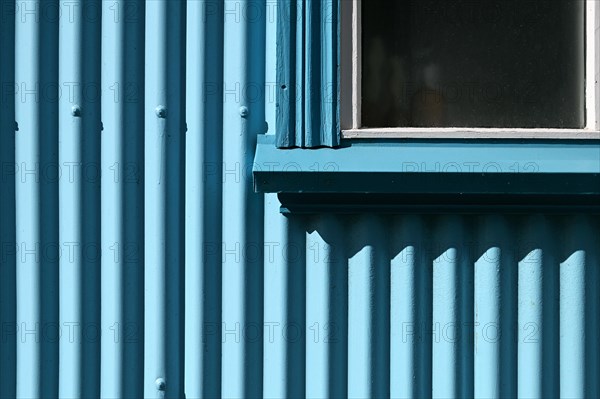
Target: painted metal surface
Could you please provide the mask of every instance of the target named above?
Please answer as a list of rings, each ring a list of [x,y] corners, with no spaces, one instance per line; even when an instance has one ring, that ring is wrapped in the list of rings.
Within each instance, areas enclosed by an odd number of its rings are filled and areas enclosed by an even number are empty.
[[[277,110],[277,147],[283,148],[337,147],[340,143],[339,89],[338,85],[340,57],[339,42],[339,0],[282,0],[278,2],[277,47],[277,82],[276,91],[277,101],[280,105]]]
[[[598,216],[562,209],[561,214],[516,214],[439,211],[341,215],[334,212],[282,215],[277,195],[253,193],[252,169],[257,136],[276,124],[276,98],[270,90],[276,82],[276,3],[262,0],[173,2],[132,0],[67,2],[2,0],[0,63],[1,248],[0,311],[0,397],[68,397],[347,397],[597,397],[600,350],[596,337],[599,310],[600,222]],[[256,95],[247,88],[267,87]]]

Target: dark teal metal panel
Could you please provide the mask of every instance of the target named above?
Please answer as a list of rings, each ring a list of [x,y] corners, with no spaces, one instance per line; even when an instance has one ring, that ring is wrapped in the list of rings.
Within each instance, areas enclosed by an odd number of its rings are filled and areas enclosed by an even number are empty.
[[[0,331],[2,338],[0,342],[0,374],[5,383],[0,384],[0,398],[13,398],[16,393],[16,342],[17,338],[16,325],[16,281],[15,200],[14,194],[15,186],[15,94],[14,90],[15,84],[15,47],[14,36],[15,6],[12,1],[2,0],[0,6],[2,11],[0,15],[0,168],[1,174],[0,185]]]
[[[300,147],[305,148],[338,146],[340,142],[339,99],[338,77],[339,73],[339,0],[281,0],[278,5],[277,46],[277,146],[281,148]]]
[[[472,142],[450,141],[368,141],[352,142],[341,148],[323,148],[312,152],[297,148],[283,151],[275,147],[272,135],[260,135],[253,169],[256,190],[262,192],[291,193],[338,193],[409,194],[414,193],[447,194],[461,193],[468,194],[566,195],[600,195],[600,144],[596,141],[576,141],[540,142],[530,141],[508,142],[478,141]]]

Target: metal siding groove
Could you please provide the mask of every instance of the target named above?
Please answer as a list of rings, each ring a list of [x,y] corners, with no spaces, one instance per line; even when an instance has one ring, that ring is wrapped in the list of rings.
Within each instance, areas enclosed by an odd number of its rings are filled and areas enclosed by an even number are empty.
[[[479,218],[477,228],[479,239],[477,243],[474,276],[474,391],[476,397],[516,397],[516,372],[514,326],[511,325],[514,319],[516,306],[515,294],[516,276],[516,255],[514,251],[516,241],[511,233],[510,220],[503,215],[492,215]]]
[[[468,224],[470,219],[454,215],[441,216],[434,221],[433,275],[432,366],[432,397],[473,397],[473,356],[472,335],[468,328],[473,326],[472,243]]]
[[[251,173],[257,135],[264,133],[266,116],[274,129],[277,104],[268,88],[276,72],[275,26],[281,15],[265,0],[141,1],[20,2],[14,15],[3,0],[0,47],[0,80],[4,89],[0,104],[1,209],[0,352],[0,397],[188,397],[512,397],[597,397],[600,346],[595,338],[599,323],[600,218],[563,209],[561,214],[526,213],[508,216],[490,207],[484,211],[408,209],[401,214],[281,214],[278,196],[254,194]],[[289,2],[300,6],[293,11],[311,17],[293,25],[295,43],[304,50],[306,33],[329,37],[331,27],[317,24],[331,3]],[[306,74],[304,62],[331,56],[318,45],[288,62],[300,65],[298,80],[326,82],[334,75]],[[71,163],[98,165],[103,177],[69,175]],[[301,84],[302,110],[316,106],[321,117],[329,112]],[[293,129],[315,122],[290,113]],[[101,84],[102,102],[89,98]],[[94,338],[94,325],[101,328],[101,342]],[[102,259],[92,256],[100,243]],[[64,20],[52,16],[61,8]],[[15,80],[15,92],[5,89]]]
[[[59,372],[58,365],[59,292],[58,273],[59,246],[58,237],[58,104],[58,19],[55,12],[58,8],[58,1],[29,1],[21,3],[20,11],[15,14],[15,80],[18,91],[15,100],[16,121],[19,127],[15,140],[15,161],[19,169],[15,176],[17,263],[16,302],[19,333],[17,338],[16,393],[17,397],[57,397]]]
[[[15,154],[15,97],[14,90],[6,90],[6,88],[13,88],[15,83],[15,29],[14,4],[6,0],[1,0],[0,6],[3,11],[3,16],[0,20],[0,85],[2,92],[0,99],[0,166],[1,170],[0,191],[0,322],[2,329],[2,338],[0,342],[0,374],[3,378],[4,383],[0,385],[0,398],[15,397],[16,367],[16,273],[15,264],[16,260],[15,223],[15,180],[14,176]]]
[[[285,217],[277,212],[278,202],[275,196],[267,197],[265,223],[272,227],[265,232],[265,282],[264,317],[264,355],[263,396],[270,398],[293,397],[306,397],[306,365],[305,354],[307,342],[305,334],[306,316],[306,297],[311,294],[306,293],[306,243],[305,222],[303,218]]]
[[[411,215],[393,217],[390,229],[391,286],[390,311],[390,396],[399,398],[426,397],[431,395],[432,342],[429,331],[432,324],[432,263],[431,252],[426,241],[429,231],[426,218]]]
[[[63,365],[59,377],[59,397],[90,397],[99,396],[100,306],[100,161],[100,37],[101,3],[97,0],[60,2],[60,11],[70,13],[59,19],[59,87],[61,88],[59,102],[59,166],[62,173],[59,182],[59,236],[61,252],[60,261],[60,304],[59,315],[60,325],[69,329],[69,340],[63,340],[59,346],[59,364]]]
[[[183,397],[183,331],[184,309],[183,305],[184,279],[184,188],[185,140],[185,2],[179,1],[158,0],[146,2],[146,10],[145,99],[145,262],[145,307],[144,398]]]
[[[187,24],[186,83],[187,95],[186,180],[186,205],[185,298],[185,348],[199,348],[200,351],[185,351],[185,391],[188,398],[221,397],[221,338],[219,333],[221,325],[221,265],[222,206],[223,118],[223,56],[224,4],[222,0],[189,1],[187,11]]]
[[[280,105],[277,109],[277,146],[284,148],[300,147],[304,148],[333,147],[340,145],[340,126],[338,106],[339,102],[338,78],[339,74],[338,22],[339,18],[339,0],[281,0],[278,4],[276,41],[278,57],[276,63],[277,74],[276,101]]]
[[[348,397],[358,398],[371,397],[390,397],[390,380],[389,370],[390,356],[390,319],[390,264],[387,245],[388,241],[384,233],[386,227],[380,217],[367,214],[358,218],[351,227],[351,233],[348,238],[348,348],[353,348],[348,354]]]
[[[600,266],[599,251],[600,245],[599,226],[594,221],[584,217],[561,219],[561,224],[564,228],[564,239],[560,261],[560,397],[598,397],[598,379],[594,377],[598,371],[598,343],[595,332],[598,326],[598,270]]]
[[[557,297],[558,291],[557,276],[558,268],[555,237],[551,233],[557,229],[552,229],[552,218],[536,215],[522,220],[523,230],[520,242],[522,251],[519,255],[518,298],[518,397],[545,397],[558,392],[559,379],[557,371],[558,363],[558,330]]]
[[[264,22],[265,0],[226,0],[224,4],[224,50],[223,151],[222,280],[222,371],[221,392],[223,397],[256,397],[262,395],[263,369],[263,344],[262,340],[263,320],[263,222],[264,204],[262,195],[254,193],[251,173],[257,134],[265,130],[265,110],[264,95],[265,73],[265,26]]]
[[[308,220],[306,247],[306,397],[314,398],[335,397],[348,397],[348,392],[348,291],[348,259],[345,255],[345,230],[344,221],[331,215],[324,215]]]
[[[140,0],[127,0],[114,2],[102,2],[102,96],[101,169],[103,173],[101,199],[101,246],[103,254],[101,268],[101,352],[100,397],[143,397],[143,371],[139,359],[143,358],[144,342],[144,278],[143,213],[144,161],[144,3]]]

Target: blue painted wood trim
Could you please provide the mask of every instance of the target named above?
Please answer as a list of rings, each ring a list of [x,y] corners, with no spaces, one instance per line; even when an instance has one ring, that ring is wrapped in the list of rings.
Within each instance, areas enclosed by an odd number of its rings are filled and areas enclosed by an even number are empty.
[[[292,148],[337,147],[340,142],[339,106],[339,22],[339,0],[280,0],[278,7],[277,46],[277,90],[276,143],[278,148]]]
[[[385,141],[355,142],[351,146],[335,149],[326,148],[308,151],[300,149],[281,150],[273,146],[273,136],[259,136],[253,172],[256,191],[264,192],[291,193],[384,193],[471,194],[566,195],[600,195],[600,142],[535,142],[529,141],[501,143],[485,141],[469,142],[443,142],[431,141],[399,142]]]

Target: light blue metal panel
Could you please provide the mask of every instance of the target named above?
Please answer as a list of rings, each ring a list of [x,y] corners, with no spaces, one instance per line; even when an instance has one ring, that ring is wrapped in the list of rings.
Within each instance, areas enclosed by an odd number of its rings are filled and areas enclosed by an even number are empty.
[[[235,398],[261,396],[263,391],[263,342],[262,338],[263,322],[263,217],[264,208],[263,197],[253,192],[251,169],[258,134],[265,131],[265,113],[264,92],[265,72],[265,0],[226,0],[224,6],[224,64],[223,183],[222,294],[224,299],[222,306],[222,396]]]
[[[469,247],[470,240],[467,220],[456,216],[444,216],[435,221],[433,272],[433,309],[431,337],[432,341],[432,397],[439,398],[473,397],[473,275],[472,252]]]
[[[517,242],[510,229],[508,218],[498,215],[481,217],[476,228],[478,238],[475,242],[474,289],[474,391],[475,397],[516,397],[516,366],[515,327],[512,322],[516,316],[516,284],[517,268],[515,247]]]
[[[597,215],[574,216],[566,207],[563,216],[505,215],[489,207],[487,216],[408,211],[401,215],[280,214],[277,194],[254,194],[251,173],[257,135],[274,129],[277,105],[275,24],[280,16],[273,2],[261,0],[229,1],[213,0],[182,2],[127,0],[94,2],[18,1],[16,13],[3,8],[0,43],[2,192],[0,214],[2,247],[0,397],[142,397],[335,397],[358,396],[426,397],[598,396],[599,346],[595,337],[598,328],[600,223]],[[332,161],[344,172],[398,171],[398,156],[423,175],[436,170],[436,162],[475,168],[495,159],[502,170],[534,162],[542,173],[597,174],[599,167],[598,147],[575,144],[475,144],[358,144],[347,150],[279,151],[273,141],[261,144],[259,161],[277,160],[279,164],[260,164],[261,170],[283,171],[292,164],[312,173]],[[297,45],[309,34],[329,36],[329,27],[317,23],[331,2],[296,2],[295,12],[311,15],[295,28]],[[296,79],[304,85],[296,98],[311,99],[306,82],[325,82],[334,75],[318,75],[297,68]],[[78,177],[76,165],[100,164],[101,187],[90,170]],[[302,107],[316,117],[328,112],[312,101]],[[102,253],[100,276],[93,246],[98,244],[100,222]],[[307,50],[312,60],[330,58],[317,46]],[[102,73],[102,103],[91,101]],[[101,322],[102,346],[94,337],[95,327],[76,329]],[[314,120],[305,116],[293,120],[302,131]],[[16,95],[3,89],[14,73]],[[102,8],[101,39],[97,13]],[[19,125],[12,143],[15,118]]]
[[[59,257],[58,224],[58,117],[57,113],[58,89],[58,1],[22,1],[15,15],[15,81],[16,85],[15,108],[18,130],[15,140],[15,162],[18,169],[15,175],[16,202],[17,279],[16,286],[17,326],[19,330],[17,341],[17,397],[30,398],[44,397],[53,398],[58,397],[58,353],[60,334],[58,315],[58,265]]]
[[[288,251],[287,244],[280,241],[286,234],[289,224],[285,223],[288,219],[281,215],[277,216],[276,211],[279,205],[276,195],[266,195],[265,200],[265,224],[271,227],[265,231],[264,282],[265,286],[270,288],[264,292],[264,316],[265,334],[263,339],[264,345],[264,356],[263,396],[269,398],[285,397],[290,385],[288,378],[287,368],[289,356],[288,343],[284,338],[282,332],[288,323],[288,304],[291,300],[288,295],[288,282],[291,268],[296,264],[297,258],[293,260],[283,256]],[[296,280],[296,286],[300,285]],[[285,249],[282,244],[286,245]],[[300,251],[304,254],[304,250]],[[304,371],[304,367],[300,368]]]
[[[563,220],[565,238],[560,259],[560,317],[560,348],[559,352],[560,364],[560,396],[577,398],[592,397],[598,397],[598,379],[594,377],[598,372],[598,342],[595,338],[598,324],[597,312],[598,308],[598,273],[600,240],[598,234],[598,225],[588,218],[580,217]]]
[[[306,246],[306,397],[315,398],[328,398],[347,397],[348,392],[348,259],[345,254],[345,227],[343,221],[331,215],[320,215],[308,220]]]
[[[306,297],[311,294],[306,292],[306,236],[303,218],[293,217],[286,217],[275,211],[280,206],[276,196],[267,196],[265,203],[265,225],[270,227],[265,230],[264,249],[265,274],[264,309],[264,355],[263,396],[269,398],[294,397],[305,397],[306,388],[305,384],[306,364],[305,352],[307,343],[305,338],[306,312]]]
[[[185,265],[185,347],[194,349],[185,351],[185,390],[187,397],[201,398],[206,397],[219,397],[221,393],[221,266],[222,203],[223,95],[222,89],[223,75],[223,0],[218,0],[188,1],[187,14],[187,39],[186,78],[187,102],[186,174]]]
[[[62,12],[59,25],[59,86],[61,90],[59,101],[59,165],[62,172],[59,181],[59,235],[61,252],[60,261],[60,323],[69,333],[69,338],[60,341],[59,397],[93,397],[99,395],[100,307],[100,197],[100,38],[101,4],[98,0],[83,1],[60,1],[60,8]]]
[[[586,393],[585,368],[586,364],[585,343],[585,319],[586,315],[585,306],[585,298],[586,292],[585,285],[586,273],[585,250],[580,250],[571,254],[560,266],[560,312],[563,316],[560,320],[560,397],[582,398],[587,397]],[[579,223],[580,228],[585,227]]]
[[[145,98],[145,317],[144,396],[148,398],[170,397],[183,397],[183,338],[184,213],[185,119],[185,93],[184,89],[185,71],[185,3],[180,1],[157,0],[146,3],[146,13]]]
[[[348,353],[348,397],[356,398],[375,397],[390,397],[390,377],[389,373],[390,359],[389,331],[390,327],[390,263],[387,237],[384,233],[386,226],[380,216],[367,214],[354,221],[351,232],[348,236],[348,348],[352,348]]]
[[[430,250],[427,245],[428,232],[425,219],[410,215],[395,217],[391,226],[390,239],[391,278],[390,320],[390,396],[401,398],[419,398],[431,396],[431,335],[429,331],[431,324],[431,300],[432,262]]]
[[[558,245],[556,230],[552,218],[537,215],[523,220],[524,226],[521,241],[519,258],[518,295],[518,396],[522,398],[554,396],[559,392],[558,357],[558,298]]]
[[[139,364],[143,354],[144,321],[143,262],[143,171],[144,133],[143,129],[144,83],[144,3],[140,0],[126,0],[113,2],[102,2],[102,116],[101,169],[103,173],[101,203],[101,240],[102,256],[101,283],[101,325],[102,329],[100,395],[105,398],[114,397],[143,397],[143,367]]]

